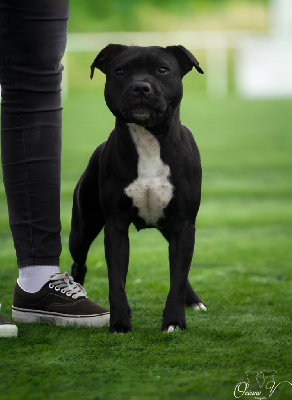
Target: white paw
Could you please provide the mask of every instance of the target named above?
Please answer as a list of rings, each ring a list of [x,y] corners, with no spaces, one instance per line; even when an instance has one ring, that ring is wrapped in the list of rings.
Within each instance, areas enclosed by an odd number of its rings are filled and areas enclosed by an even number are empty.
[[[174,325],[170,325],[167,330],[166,332],[168,333],[173,332],[175,331],[176,327]]]
[[[202,303],[197,303],[199,304],[195,304],[191,307],[195,310],[198,311],[200,310],[203,311],[207,311],[207,307]]]

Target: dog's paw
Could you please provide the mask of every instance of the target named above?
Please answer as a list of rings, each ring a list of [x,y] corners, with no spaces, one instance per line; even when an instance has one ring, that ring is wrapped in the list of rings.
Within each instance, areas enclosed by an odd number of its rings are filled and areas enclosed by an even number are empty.
[[[131,320],[131,309],[129,306],[125,292],[121,296],[115,295],[110,296],[110,332],[115,333],[127,333],[132,331]]]
[[[182,327],[181,327],[177,325],[170,325],[164,329],[162,329],[162,332],[169,333],[171,333],[177,331],[186,329],[186,326]]]
[[[174,330],[178,330],[178,327],[174,325],[170,325],[167,329],[168,330],[163,331],[169,333],[176,331]]]
[[[177,302],[178,299],[168,296],[167,302],[163,311],[163,315],[161,331],[164,332],[172,332],[177,329],[187,329],[186,322],[185,313],[185,309],[183,301]]]
[[[110,328],[110,332],[114,333],[115,334],[123,334],[131,332],[132,330],[131,323],[130,326],[120,325],[111,326]]]
[[[186,321],[184,315],[181,315],[176,318],[172,317],[173,318],[168,318],[164,316],[161,329],[162,332],[166,332],[169,333],[180,330],[184,330],[187,329]]]
[[[170,325],[167,329],[166,331],[167,333],[174,332],[176,328],[174,325]]]
[[[132,331],[132,328],[130,319],[125,317],[126,318],[118,319],[111,319],[110,324],[110,332],[115,333],[127,333]]]
[[[207,307],[201,302],[193,304],[190,306],[196,311],[202,311],[206,312],[207,311]]]

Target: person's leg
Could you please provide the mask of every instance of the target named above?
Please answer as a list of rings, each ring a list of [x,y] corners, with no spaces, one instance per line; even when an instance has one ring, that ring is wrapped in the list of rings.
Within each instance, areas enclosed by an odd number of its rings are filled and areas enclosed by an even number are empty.
[[[30,291],[38,291],[54,272],[58,272],[59,258],[61,250],[60,229],[60,172],[61,150],[61,88],[62,70],[61,59],[65,51],[68,13],[68,0],[31,0],[24,2],[20,0],[1,1],[2,22],[7,26],[3,43],[6,47],[1,67],[2,102],[1,107],[1,144],[3,176],[8,204],[10,224],[17,256],[17,262],[20,269],[20,283]]]
[[[37,322],[46,320],[61,324],[76,323],[82,325],[102,326],[109,321],[109,312],[89,300],[83,288],[74,282],[68,274],[59,274],[59,258],[61,251],[60,228],[60,176],[62,113],[61,100],[62,58],[66,45],[68,10],[68,0],[0,0],[0,78],[2,90],[1,119],[1,145],[3,176],[7,198],[10,224],[20,272],[18,281],[16,285],[12,310],[14,320],[24,322]]]

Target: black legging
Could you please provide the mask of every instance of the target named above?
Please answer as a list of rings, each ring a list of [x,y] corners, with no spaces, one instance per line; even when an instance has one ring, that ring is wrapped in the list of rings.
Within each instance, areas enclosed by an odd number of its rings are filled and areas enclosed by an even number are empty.
[[[0,0],[0,79],[2,92],[1,115],[1,148],[3,176],[8,205],[10,223],[19,267],[38,265],[58,265],[61,251],[60,225],[60,181],[62,112],[60,87],[63,69],[61,60],[65,50],[67,35],[67,21],[69,13],[69,0]]]

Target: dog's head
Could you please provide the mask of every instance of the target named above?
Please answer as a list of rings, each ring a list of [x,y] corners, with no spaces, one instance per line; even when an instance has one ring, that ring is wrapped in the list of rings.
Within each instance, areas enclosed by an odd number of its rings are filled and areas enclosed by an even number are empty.
[[[204,74],[196,58],[186,49],[182,46],[156,47],[144,47],[110,44],[99,53],[91,66],[91,78],[93,77],[94,69],[98,68],[106,75],[105,96],[107,105],[111,111],[117,118],[144,126],[156,126],[170,116],[179,105],[181,101],[183,92],[182,83],[182,77],[194,67],[199,73]]]

